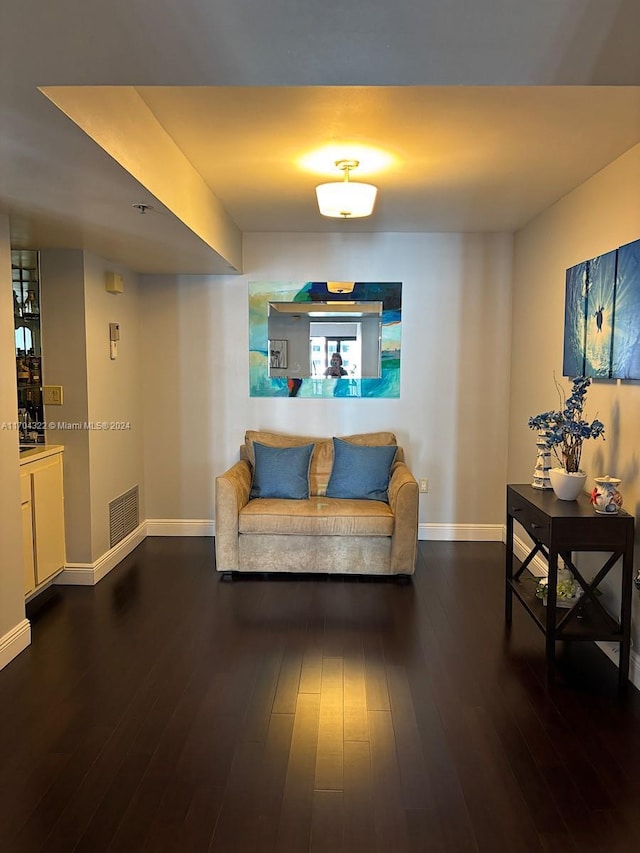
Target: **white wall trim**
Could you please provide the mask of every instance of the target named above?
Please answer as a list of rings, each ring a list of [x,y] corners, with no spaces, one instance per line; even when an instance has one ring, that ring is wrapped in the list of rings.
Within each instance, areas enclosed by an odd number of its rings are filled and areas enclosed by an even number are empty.
[[[0,671],[31,644],[31,627],[28,619],[24,619],[2,637],[0,637]]]
[[[533,576],[538,577],[546,577],[548,573],[548,568],[546,560],[538,553],[529,564],[528,569]],[[514,534],[514,555],[522,562],[526,559],[533,546]],[[506,528],[504,528],[504,533],[503,542],[506,542]]]
[[[422,541],[489,541],[504,542],[504,525],[500,524],[493,525],[483,524],[449,524],[423,523],[418,525],[418,539]]]
[[[204,519],[199,520],[151,519],[146,521],[146,531],[148,536],[215,536],[215,521]]]
[[[640,691],[640,655],[631,648],[630,655],[629,679]],[[619,643],[611,642],[598,641],[596,644],[618,668],[619,664]]]
[[[418,524],[418,540],[445,541],[504,541],[504,524],[491,525],[483,524]],[[149,519],[146,523],[147,536],[215,536],[215,521],[207,519]]]
[[[105,576],[123,559],[141,543],[146,536],[146,525],[144,521],[131,533],[97,560],[92,563],[67,563],[64,569],[55,579],[56,585],[86,585],[91,586],[95,585]]]

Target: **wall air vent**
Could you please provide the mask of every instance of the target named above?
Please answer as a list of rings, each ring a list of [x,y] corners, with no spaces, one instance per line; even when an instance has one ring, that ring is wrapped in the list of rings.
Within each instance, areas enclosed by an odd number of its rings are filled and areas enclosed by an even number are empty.
[[[109,503],[109,517],[110,547],[113,547],[136,529],[139,524],[139,488],[137,485]]]

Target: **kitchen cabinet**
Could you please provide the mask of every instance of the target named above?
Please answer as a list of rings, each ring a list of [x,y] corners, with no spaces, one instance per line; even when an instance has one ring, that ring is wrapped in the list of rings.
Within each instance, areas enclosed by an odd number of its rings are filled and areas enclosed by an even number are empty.
[[[29,594],[64,568],[65,558],[64,501],[62,453],[63,447],[53,445],[45,448],[38,448],[21,453],[21,483],[25,578],[25,593]]]
[[[20,478],[23,546],[24,581],[25,587],[25,594],[31,593],[35,587],[35,570],[33,536],[32,510],[31,491],[31,479],[29,473],[21,472]]]

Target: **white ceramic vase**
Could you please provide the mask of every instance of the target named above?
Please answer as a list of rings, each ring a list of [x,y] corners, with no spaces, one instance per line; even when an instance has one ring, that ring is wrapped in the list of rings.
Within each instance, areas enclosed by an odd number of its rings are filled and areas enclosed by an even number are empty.
[[[583,491],[587,476],[585,472],[569,473],[563,468],[557,467],[550,469],[549,476],[554,493],[558,499],[570,501],[576,499]]]

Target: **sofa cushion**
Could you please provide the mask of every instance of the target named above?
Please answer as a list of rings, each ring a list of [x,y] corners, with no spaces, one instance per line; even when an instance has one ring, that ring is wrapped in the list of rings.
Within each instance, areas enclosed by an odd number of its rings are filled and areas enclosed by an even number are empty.
[[[333,463],[333,443],[331,438],[319,438],[315,437],[281,434],[263,430],[246,430],[245,437],[246,458],[253,467],[255,463],[255,456],[253,446],[256,441],[260,443],[274,447],[289,447],[312,443],[316,445],[312,455],[309,477],[311,495],[325,495]],[[345,441],[354,444],[371,446],[388,445],[397,445],[396,436],[391,432],[382,431],[358,434],[340,437]]]
[[[368,446],[356,445],[334,437],[334,458],[332,470],[327,489],[327,496],[335,498],[388,501],[388,489],[391,469],[397,450],[396,446]]]
[[[275,498],[300,500],[309,498],[309,468],[314,445],[310,444],[293,447],[274,447],[254,442],[254,457],[253,480],[250,494],[250,498]]]
[[[301,535],[392,536],[394,527],[394,516],[388,504],[377,501],[342,500],[323,497],[312,497],[307,500],[289,501],[274,499],[253,499],[241,509],[239,516],[239,533]]]

